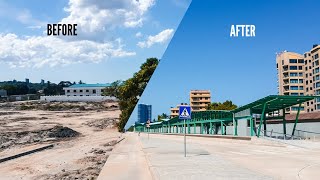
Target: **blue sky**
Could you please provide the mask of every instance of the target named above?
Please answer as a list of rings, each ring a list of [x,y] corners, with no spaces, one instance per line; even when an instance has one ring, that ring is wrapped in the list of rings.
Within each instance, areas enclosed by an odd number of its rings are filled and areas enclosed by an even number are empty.
[[[14,0],[0,0],[0,81],[13,80],[23,80],[28,77],[31,82],[38,82],[42,79],[57,83],[63,80],[77,81],[81,80],[87,83],[103,83],[130,78],[134,72],[138,71],[141,64],[149,57],[161,57],[189,5],[191,0],[169,0],[165,1],[155,0],[116,0],[100,1],[80,0],[76,1],[72,0],[42,1],[34,0],[27,1]],[[78,23],[78,36],[70,38],[58,37],[47,37],[45,33],[46,23]]]
[[[201,1],[194,0],[191,4],[182,21],[163,56],[162,60],[138,103],[153,104],[153,118],[157,118],[156,115],[163,113],[169,114],[169,108],[175,106],[181,102],[189,102],[189,91],[193,89],[202,89],[211,90],[212,102],[231,100],[238,105],[243,105],[268,95],[277,94],[276,52],[285,50],[303,53],[311,49],[313,44],[320,44],[320,25],[317,20],[318,12],[315,7],[320,7],[320,1],[314,0],[276,0],[260,1],[248,0],[244,1],[230,0],[223,0]],[[228,35],[232,24],[253,24],[256,28],[256,37],[247,38],[243,37],[232,38]],[[134,123],[137,118],[137,107],[129,120],[127,127]]]

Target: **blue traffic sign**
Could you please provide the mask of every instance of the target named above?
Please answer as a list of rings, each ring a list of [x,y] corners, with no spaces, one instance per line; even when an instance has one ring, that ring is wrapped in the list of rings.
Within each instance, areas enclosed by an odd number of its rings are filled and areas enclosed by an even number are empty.
[[[179,119],[191,119],[191,107],[189,106],[180,106],[179,109]]]

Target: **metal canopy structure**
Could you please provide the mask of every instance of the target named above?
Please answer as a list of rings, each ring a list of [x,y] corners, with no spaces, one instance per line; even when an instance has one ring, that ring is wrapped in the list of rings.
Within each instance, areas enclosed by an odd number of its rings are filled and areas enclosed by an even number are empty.
[[[284,109],[301,103],[312,100],[318,96],[296,96],[278,95],[271,95],[255,101],[246,105],[240,107],[236,109],[231,111],[231,112],[236,113],[247,109],[251,109],[251,113],[258,114],[263,114],[263,109],[265,113],[267,113],[275,111]],[[266,105],[265,110],[264,108]]]
[[[291,137],[294,136],[295,131],[299,116],[302,103],[315,99],[320,96],[297,96],[275,95],[270,95],[243,106],[230,111],[216,110],[212,110],[197,112],[193,112],[190,120],[186,122],[187,128],[187,133],[192,133],[192,128],[195,135],[196,131],[196,127],[200,127],[200,134],[204,133],[205,129],[208,129],[207,133],[216,135],[219,127],[221,131],[221,135],[226,135],[226,126],[231,124],[233,127],[233,135],[236,136],[238,135],[237,125],[238,127],[238,120],[248,120],[250,123],[250,136],[254,136],[255,133],[259,138],[262,124],[264,125],[264,132],[266,136],[266,128],[267,130],[266,121],[267,119],[266,114],[273,112],[278,111],[277,119],[282,119],[283,125],[283,133],[286,138],[286,128],[285,109],[295,105],[299,105]],[[144,124],[135,124],[136,130],[141,131],[147,131],[157,133],[183,133],[183,124],[178,117],[170,119],[163,119],[162,122],[155,122],[150,124],[150,128],[146,129]],[[258,129],[256,129],[256,124],[253,120],[253,114],[260,114],[260,120]],[[283,114],[284,115],[280,116],[279,111],[282,110]]]

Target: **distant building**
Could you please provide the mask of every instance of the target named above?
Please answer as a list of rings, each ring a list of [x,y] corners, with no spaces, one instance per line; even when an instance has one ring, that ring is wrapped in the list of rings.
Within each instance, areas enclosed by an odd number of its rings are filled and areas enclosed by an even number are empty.
[[[180,106],[189,105],[186,103],[182,103],[180,104],[175,107],[170,108],[170,118],[173,118],[178,116],[179,114],[179,108]]]
[[[276,65],[278,74],[278,94],[281,95],[302,96],[311,95],[320,95],[320,57],[319,59],[320,51],[320,45],[315,44],[311,50],[302,54],[297,53],[293,52],[284,51],[277,54],[276,59]],[[320,97],[315,99],[304,103],[300,108],[301,113],[308,112],[320,111]],[[284,109],[286,113],[295,113],[299,110],[299,106],[296,105],[289,108]]]
[[[65,91],[65,95],[68,96],[102,96],[103,91],[105,88],[110,86],[110,84],[75,84],[68,87],[64,87],[63,90]]]
[[[209,90],[191,90],[190,93],[190,104],[192,111],[196,112],[197,111],[205,111],[207,106],[211,103],[211,94]]]
[[[25,80],[26,84],[29,84],[30,82],[30,81],[27,77]]]
[[[3,89],[0,89],[0,98],[3,97],[7,97],[7,91]]]
[[[144,123],[148,120],[150,120],[151,122],[152,118],[152,105],[140,104],[138,104],[138,123]]]
[[[43,85],[45,84],[45,80],[41,79],[41,80],[40,84]]]

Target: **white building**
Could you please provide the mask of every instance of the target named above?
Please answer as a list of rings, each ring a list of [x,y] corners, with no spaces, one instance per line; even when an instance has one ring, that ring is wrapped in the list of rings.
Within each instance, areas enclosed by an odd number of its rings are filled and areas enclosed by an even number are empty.
[[[101,96],[103,92],[103,89],[110,86],[110,84],[75,84],[68,87],[63,88],[64,91],[66,96]]]

